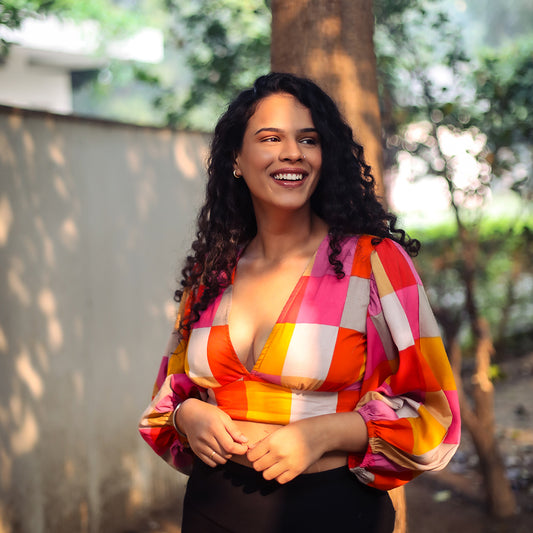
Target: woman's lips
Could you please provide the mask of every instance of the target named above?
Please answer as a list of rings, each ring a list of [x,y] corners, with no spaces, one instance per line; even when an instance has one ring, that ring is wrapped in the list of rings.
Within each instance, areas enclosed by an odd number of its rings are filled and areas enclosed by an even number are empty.
[[[303,180],[304,176],[303,174],[297,173],[284,173],[280,174],[277,174],[273,175],[273,179],[280,181],[299,181]]]
[[[271,174],[272,178],[278,181],[295,182],[302,181],[309,174],[305,170],[297,168],[292,169],[281,169]]]

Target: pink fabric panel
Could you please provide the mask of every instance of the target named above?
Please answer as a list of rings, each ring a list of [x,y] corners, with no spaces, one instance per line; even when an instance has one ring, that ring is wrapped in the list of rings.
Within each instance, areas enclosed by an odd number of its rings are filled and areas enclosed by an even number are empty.
[[[460,418],[454,417],[450,426],[448,429],[448,432],[444,440],[445,443],[455,444],[459,442],[461,430],[460,425]],[[454,391],[444,391],[449,403],[453,413],[459,413],[459,402],[458,395],[457,391],[453,390]]]
[[[341,320],[345,297],[347,289],[347,283],[339,283],[339,280],[334,276],[328,275],[321,278],[310,277],[308,281],[307,286],[298,315],[297,323],[319,324],[326,325],[339,326]],[[348,280],[347,276],[343,279]]]
[[[201,314],[199,321],[194,324],[194,328],[209,327],[212,325],[217,310],[220,304],[223,294],[224,293],[220,293],[217,297],[213,303],[204,311]]]

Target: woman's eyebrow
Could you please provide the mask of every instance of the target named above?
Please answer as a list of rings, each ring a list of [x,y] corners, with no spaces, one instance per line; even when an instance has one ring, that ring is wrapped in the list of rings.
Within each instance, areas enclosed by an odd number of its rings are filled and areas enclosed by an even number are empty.
[[[254,135],[256,135],[264,131],[281,133],[285,130],[279,128],[271,127],[264,127],[256,131]],[[310,128],[304,128],[297,130],[297,133],[304,133],[313,132],[317,133],[317,132],[316,128],[312,127],[308,127]]]

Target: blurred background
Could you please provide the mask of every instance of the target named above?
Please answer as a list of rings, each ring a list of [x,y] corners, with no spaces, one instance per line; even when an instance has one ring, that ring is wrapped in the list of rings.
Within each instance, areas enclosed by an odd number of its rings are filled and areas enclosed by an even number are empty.
[[[463,440],[459,451],[444,472],[428,473],[407,486],[405,509],[396,531],[444,533],[456,529],[474,532],[529,532],[533,530],[533,160],[533,5],[530,0],[270,0],[0,0],[0,532],[177,532],[185,478],[163,464],[137,435],[136,424],[149,398],[175,311],[172,296],[182,259],[188,251],[205,183],[205,164],[211,130],[230,99],[272,68],[312,77],[334,96],[365,148],[383,198],[411,235],[424,243],[417,264],[439,322],[461,393]]]

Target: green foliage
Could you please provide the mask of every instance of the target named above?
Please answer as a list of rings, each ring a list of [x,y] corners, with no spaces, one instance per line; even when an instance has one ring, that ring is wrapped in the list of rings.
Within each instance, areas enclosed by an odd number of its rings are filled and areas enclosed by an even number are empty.
[[[0,25],[14,30],[19,29],[25,19],[33,18],[40,19],[50,15],[65,21],[84,22],[89,20],[98,23],[101,49],[105,50],[105,43],[110,40],[119,40],[130,36],[146,26],[159,26],[165,18],[161,8],[161,0],[93,0],[89,1],[69,0],[0,0]],[[164,125],[165,117],[152,106],[151,99],[155,97],[156,91],[153,86],[137,83],[140,67],[132,62],[108,60],[106,66],[100,71],[86,71],[72,73],[74,109],[79,114],[151,125]],[[0,58],[9,52],[9,42],[0,38]]]
[[[164,0],[164,5],[167,12],[167,36],[169,47],[179,48],[186,56],[186,71],[181,73],[181,79],[169,79],[157,73],[158,68],[150,68],[148,74],[139,71],[139,79],[150,78],[153,86],[159,88],[159,94],[155,101],[157,109],[165,111],[169,126],[210,129],[228,101],[239,91],[250,85],[257,76],[269,71],[270,21],[269,1],[263,0]],[[411,118],[423,99],[411,99],[420,84],[412,84],[412,73],[416,73],[428,65],[447,61],[447,57],[459,56],[460,51],[457,47],[459,28],[453,29],[439,0],[374,0],[376,24],[376,44],[385,127],[391,132]],[[439,42],[440,55],[436,55],[434,42]],[[183,78],[189,78],[186,84],[181,83]]]
[[[156,107],[166,113],[168,126],[211,129],[227,103],[242,89],[251,85],[255,78],[269,71],[270,35],[271,16],[267,3],[263,0],[251,0],[247,2],[236,0],[164,0],[169,17],[167,32],[169,46],[179,48],[185,56],[187,68],[190,78],[187,88],[180,87],[179,80],[173,79],[165,81],[151,69],[144,69],[139,74],[139,79],[149,78],[152,84],[160,87],[160,94],[155,100]]]
[[[533,2],[529,0],[508,0],[504,3],[500,0],[467,0],[465,4],[467,8],[465,13],[468,17],[469,23],[469,31],[467,37],[478,41],[493,48],[497,48],[508,45],[516,40],[531,34],[533,19]]]
[[[516,173],[516,169],[525,167],[524,159],[531,161],[531,149],[533,143],[533,37],[519,41],[499,51],[485,51],[480,59],[480,65],[475,73],[477,102],[471,122],[487,135],[488,146],[491,151],[490,156],[493,171],[499,176],[508,176]],[[519,174],[514,176],[513,188],[517,190],[521,187],[527,187],[530,195],[533,189],[533,185],[523,170]]]
[[[481,315],[488,319],[497,350],[496,357],[501,359],[506,356],[522,354],[533,348],[533,216],[518,223],[495,220],[488,224],[484,224],[474,244],[477,248],[479,268],[476,272],[476,301]],[[464,346],[473,348],[469,319],[465,307],[466,296],[461,274],[463,267],[463,251],[457,237],[456,230],[451,224],[432,228],[425,231],[418,230],[416,235],[423,243],[422,252],[415,262],[424,281],[435,313],[448,339],[456,335],[462,340]]]
[[[525,39],[509,48],[486,50],[476,58],[470,56],[449,13],[449,6],[437,0],[425,2],[393,2],[397,9],[391,13],[378,7],[392,5],[383,0],[377,2],[376,48],[379,69],[388,166],[395,172],[400,172],[401,161],[409,163],[411,181],[431,178],[445,183],[453,217],[447,223],[418,233],[424,245],[418,264],[429,291],[432,303],[447,340],[460,338],[464,346],[475,346],[477,321],[480,315],[489,321],[499,355],[533,348],[533,269],[533,218],[531,212],[532,133],[533,99],[531,90],[533,79],[533,40]],[[488,216],[487,207],[493,197],[515,193],[515,199],[505,216],[495,219]]]
[[[176,90],[176,83],[166,83],[156,76],[151,82],[162,89],[156,101],[157,108],[165,110],[169,125],[179,127],[210,129],[228,101],[241,90],[249,86],[257,76],[270,71],[270,29],[271,17],[268,0],[253,0],[246,2],[239,0],[164,0],[169,16],[168,36],[171,44],[178,47],[185,53],[187,66],[192,77],[187,90]],[[423,6],[436,0],[375,0],[374,7],[378,29],[377,34],[394,36],[389,55],[381,54],[379,58],[383,74],[383,83],[395,84],[397,79],[392,71],[392,58],[398,57],[395,51],[396,44],[407,39],[407,28],[411,26],[406,20],[406,13],[424,14]]]
[[[110,34],[117,35],[128,33],[133,29],[141,28],[144,22],[138,18],[138,13],[132,11],[133,6],[140,9],[144,3],[140,0],[129,2],[130,8],[121,7],[120,3],[110,0],[92,0],[87,2],[76,0],[0,0],[0,24],[12,28],[19,28],[24,18],[46,15],[54,15],[79,21],[88,20],[94,20],[99,22],[104,30]]]
[[[533,128],[531,118],[533,114],[533,37],[525,38],[506,48],[485,50],[477,58],[469,57],[458,30],[449,15],[447,5],[437,0],[392,2],[397,8],[390,13],[383,7],[392,5],[386,0],[376,0],[377,16],[384,16],[384,23],[376,25],[376,45],[381,84],[388,167],[395,167],[399,153],[408,152],[424,163],[418,177],[436,176],[446,180],[453,208],[459,225],[476,223],[483,212],[472,209],[473,205],[481,207],[493,188],[511,190],[528,200],[532,193]],[[479,166],[478,176],[467,185],[460,186],[457,178],[461,172],[455,154],[447,153],[442,141],[444,136],[475,140],[478,148],[468,150]],[[409,131],[413,122],[428,125],[428,133],[422,141],[409,139]]]
[[[10,29],[18,29],[21,25],[24,19],[28,17],[46,13],[54,7],[55,0],[31,0],[27,1],[21,0],[2,0],[0,3],[0,25]],[[5,56],[9,50],[9,42],[0,36],[0,57]]]
[[[76,73],[72,76],[76,87],[73,93],[73,106],[77,114],[89,117],[105,117],[109,119],[128,123],[133,121],[137,124],[151,126],[164,126],[166,119],[162,112],[154,109],[151,100],[157,96],[157,90],[149,84],[138,82],[137,78],[139,69],[135,63],[127,63],[117,60],[110,60],[104,70]]]
[[[529,332],[533,311],[530,304],[533,284],[531,268],[531,215],[526,208],[501,220],[487,219],[483,208],[497,186],[514,190],[525,198],[524,178],[530,173],[527,161],[531,131],[531,48],[526,44],[514,51],[490,51],[475,59],[468,55],[460,34],[462,30],[452,18],[448,3],[437,0],[374,0],[375,39],[388,167],[396,166],[398,155],[408,153],[423,163],[420,177],[431,176],[445,180],[452,203],[453,220],[445,227],[440,226],[422,236],[425,246],[419,262],[441,322],[449,335],[459,335],[465,342],[472,338],[471,319],[466,309],[467,290],[464,280],[464,249],[470,245],[477,250],[474,297],[480,313],[492,323],[497,341]],[[210,128],[228,100],[260,74],[268,70],[269,34],[269,14],[265,2],[166,0],[166,6],[172,14],[168,31],[174,45],[183,49],[191,77],[189,90],[176,90],[174,82],[167,83],[157,100],[158,107],[165,112],[169,123],[176,126]],[[455,155],[446,152],[442,140],[447,134],[473,144],[467,151],[480,170],[476,178],[464,184],[458,179],[462,173]],[[427,131],[421,139],[409,138],[408,131],[413,122],[423,122]],[[152,73],[139,73],[156,87],[161,80]],[[460,231],[464,240],[457,239]]]
[[[491,364],[489,368],[489,379],[492,381],[498,381],[505,378],[506,376],[505,372],[502,369],[500,365],[495,364]]]
[[[463,96],[462,87],[449,83],[449,79],[456,73],[465,71],[464,65],[469,62],[462,45],[461,28],[452,22],[446,6],[439,0],[375,0],[374,7],[376,17],[375,36],[375,43],[382,108],[382,118],[386,135],[394,134],[403,126],[411,122],[429,117],[434,107],[440,103],[452,103]]]

